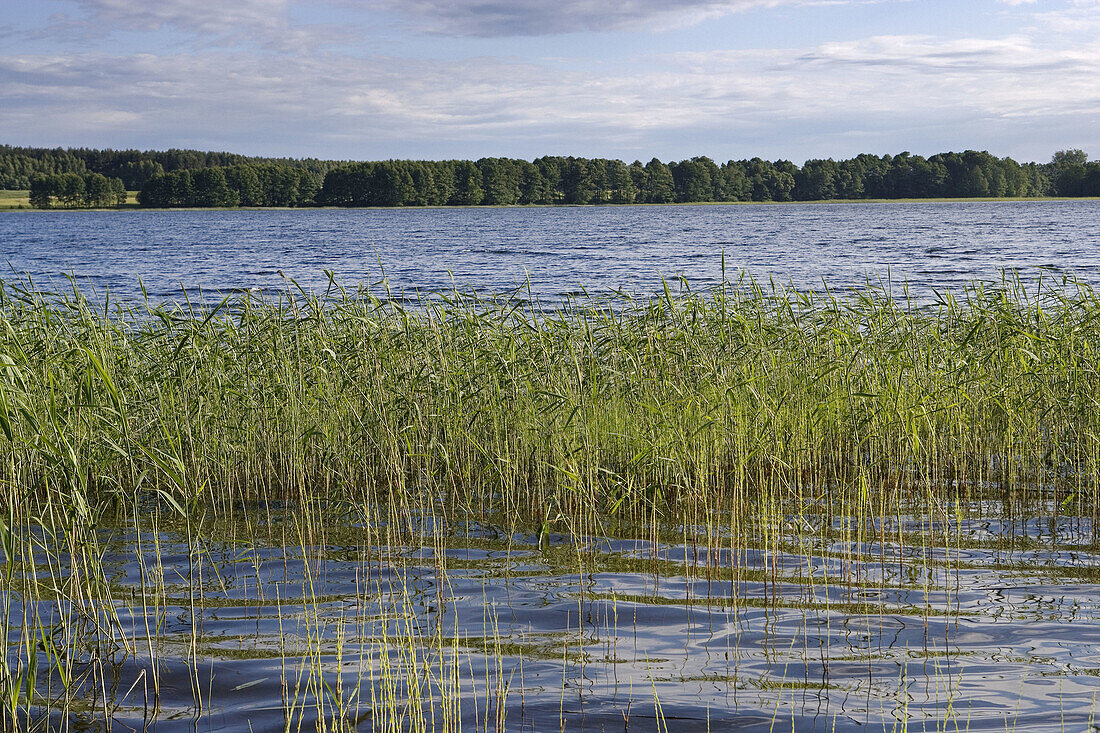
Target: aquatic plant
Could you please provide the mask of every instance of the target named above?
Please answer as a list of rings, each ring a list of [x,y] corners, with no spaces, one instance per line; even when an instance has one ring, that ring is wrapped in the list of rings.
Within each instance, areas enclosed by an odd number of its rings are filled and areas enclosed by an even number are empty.
[[[974,513],[995,512],[999,519],[1068,515],[1095,520],[1100,466],[1100,297],[1083,283],[975,285],[920,306],[876,286],[844,293],[796,291],[743,278],[708,292],[577,299],[548,310],[517,293],[497,300],[452,292],[407,301],[369,290],[243,294],[212,304],[123,304],[11,282],[0,284],[0,533],[4,549],[5,650],[0,678],[5,715],[28,724],[40,710],[80,711],[94,698],[109,718],[108,700],[133,697],[106,692],[114,660],[140,654],[150,662],[140,681],[144,704],[155,715],[160,698],[159,660],[176,634],[166,630],[165,608],[187,608],[194,698],[201,710],[205,691],[200,617],[228,597],[210,547],[227,521],[246,548],[264,540],[303,560],[352,527],[366,568],[386,565],[386,578],[409,564],[400,547],[435,547],[439,557],[474,524],[519,537],[583,575],[602,567],[723,582],[726,596],[698,601],[743,609],[818,608],[824,596],[836,611],[944,614],[927,603],[900,606],[860,600],[860,591],[896,582],[930,597],[961,569],[959,526]],[[480,646],[490,661],[508,655],[489,615],[479,643],[439,621],[427,629],[412,618],[405,576],[383,588],[379,569],[356,597],[356,615],[336,614],[309,574],[292,601],[277,597],[275,618],[304,630],[305,647],[282,675],[287,721],[309,717],[336,729],[370,709],[375,730],[457,729],[464,679],[484,679],[478,727],[506,728],[504,700],[515,686],[500,663],[459,674],[460,650]],[[121,533],[136,539],[139,580],[122,588],[103,569],[112,543]],[[166,530],[185,538],[187,588],[173,588],[157,543]],[[642,557],[612,560],[591,550],[597,537],[635,538],[650,548]],[[926,562],[888,578],[892,548],[914,548]],[[680,602],[651,592],[589,596],[602,603]],[[340,676],[345,652],[359,655],[357,682]],[[807,558],[804,570],[780,567],[784,554]],[[744,598],[748,581],[764,583],[764,596]],[[434,570],[442,586],[449,570],[441,558]],[[757,688],[792,689],[786,682],[762,681]],[[279,644],[284,664],[298,647]],[[782,596],[793,581],[805,597]]]

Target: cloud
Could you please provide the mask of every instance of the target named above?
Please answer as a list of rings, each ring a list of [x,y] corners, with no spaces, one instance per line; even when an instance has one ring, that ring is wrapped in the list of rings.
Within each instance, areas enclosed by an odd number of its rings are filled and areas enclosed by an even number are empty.
[[[0,56],[0,125],[11,141],[25,143],[239,149],[247,152],[357,158],[477,156],[481,154],[533,156],[552,152],[625,157],[660,153],[725,155],[779,152],[785,156],[842,154],[867,149],[917,149],[920,140],[941,139],[943,147],[971,146],[1001,150],[1011,145],[1100,147],[1100,136],[1084,123],[1100,114],[1100,44],[1094,41],[1064,50],[1023,38],[941,40],[920,36],[884,36],[795,50],[764,49],[670,54],[639,61],[577,63],[473,58],[456,63],[381,56],[306,54],[282,64],[247,52],[118,56],[94,54]],[[1049,149],[1032,154],[1045,159]]]
[[[327,44],[346,41],[354,37],[354,29],[322,24],[303,24],[292,21],[290,0],[235,0],[228,2],[217,0],[159,0],[155,2],[137,3],[132,0],[69,0],[81,11],[74,17],[64,14],[56,16],[50,26],[37,32],[41,36],[60,38],[87,38],[108,35],[116,31],[132,31],[147,32],[164,30],[186,34],[201,47],[248,46],[293,53],[308,51]]]
[[[451,0],[379,0],[377,5],[416,19],[420,28],[428,32],[445,35],[483,37],[510,36],[534,36],[586,31],[600,31],[692,25],[708,18],[756,9],[792,5],[841,4],[855,0],[623,0],[619,2],[600,0],[476,0],[469,2],[455,2]]]
[[[131,0],[72,0],[89,14],[101,22],[128,29],[151,30],[173,27],[207,35],[220,35],[240,27],[274,29],[284,27],[288,6],[287,0],[234,0],[230,2],[215,0],[158,0],[154,2],[136,3]]]
[[[1063,35],[1095,35],[1100,33],[1100,0],[1074,0],[1069,7],[1053,10],[1035,13],[1034,18],[1042,25],[1054,32]]]

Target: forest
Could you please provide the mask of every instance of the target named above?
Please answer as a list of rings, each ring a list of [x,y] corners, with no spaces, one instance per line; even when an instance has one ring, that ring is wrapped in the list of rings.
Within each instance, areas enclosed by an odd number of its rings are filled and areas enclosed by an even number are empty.
[[[179,170],[195,170],[212,167],[224,167],[248,164],[269,163],[308,170],[322,176],[344,162],[309,159],[261,158],[223,152],[206,152],[191,150],[170,149],[165,151],[152,151],[75,148],[41,148],[0,145],[0,189],[13,190],[28,190],[32,179],[39,175],[94,172],[102,175],[121,179],[126,190],[141,190],[147,181],[156,175]]]
[[[36,206],[102,206],[106,200],[87,193],[90,185],[97,193],[103,184],[90,176],[104,177],[113,192],[121,188],[138,191],[141,207],[222,207],[522,205],[858,200],[863,199],[1100,196],[1100,162],[1090,162],[1083,150],[1059,150],[1048,163],[1020,163],[982,151],[948,152],[926,157],[905,152],[895,155],[862,154],[846,160],[812,159],[799,166],[790,161],[756,158],[718,163],[704,156],[665,163],[656,158],[628,163],[615,159],[545,156],[530,161],[508,158],[439,161],[399,160],[360,162],[245,157],[237,154],[180,150],[159,151],[21,148],[0,145],[0,188],[46,191],[31,203]],[[83,193],[75,194],[77,177],[84,181]]]

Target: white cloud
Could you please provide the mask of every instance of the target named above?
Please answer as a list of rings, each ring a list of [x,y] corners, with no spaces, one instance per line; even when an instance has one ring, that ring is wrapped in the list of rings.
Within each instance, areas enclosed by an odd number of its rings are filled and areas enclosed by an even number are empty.
[[[629,156],[672,144],[716,155],[755,139],[796,153],[825,134],[861,150],[868,146],[859,137],[898,141],[890,147],[912,148],[914,129],[930,127],[963,145],[997,148],[998,136],[1081,130],[1081,136],[1051,145],[1099,146],[1100,136],[1081,122],[1100,114],[1100,44],[1093,42],[1062,50],[1021,37],[944,40],[914,36],[890,36],[796,50],[751,50],[672,54],[648,60],[645,72],[636,63],[594,63],[581,71],[573,64],[476,58],[454,63],[386,57],[306,54],[278,63],[246,53],[113,56],[91,54],[0,56],[0,125],[12,141],[129,146],[134,144],[240,148],[255,152],[290,152],[344,157],[437,156],[474,148],[486,154],[538,154],[548,152]]]
[[[1095,35],[1100,33],[1100,0],[1076,0],[1069,6],[1060,9],[1034,13],[1034,17],[1041,24],[1053,32],[1064,35]]]
[[[342,42],[354,38],[354,29],[327,24],[304,24],[291,19],[291,0],[159,0],[143,3],[130,0],[70,0],[80,12],[75,17],[65,14],[56,15],[49,27],[35,31],[33,35],[50,38],[88,39],[109,36],[117,31],[151,32],[164,30],[184,34],[200,47],[247,46],[292,53],[305,52],[333,42]]]

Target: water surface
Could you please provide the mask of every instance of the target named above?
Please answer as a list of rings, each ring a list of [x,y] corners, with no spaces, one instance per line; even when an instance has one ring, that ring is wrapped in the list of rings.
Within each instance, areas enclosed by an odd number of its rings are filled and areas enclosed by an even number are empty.
[[[929,298],[933,289],[958,288],[972,280],[999,280],[1003,268],[1017,270],[1025,280],[1073,275],[1095,284],[1100,274],[1100,201],[1023,201],[844,204],[634,206],[616,207],[233,211],[16,212],[0,213],[0,254],[14,271],[57,283],[60,273],[71,273],[81,283],[128,298],[138,295],[139,276],[154,299],[177,298],[181,288],[223,291],[284,288],[279,271],[308,287],[324,289],[328,269],[346,286],[386,282],[395,294],[456,288],[501,293],[530,284],[533,294],[552,304],[567,294],[621,289],[646,295],[662,288],[662,279],[684,278],[695,289],[722,281],[724,252],[727,278],[733,280],[741,269],[764,281],[770,277],[804,288],[859,286],[868,280],[891,283],[897,295],[907,282],[918,297]]]
[[[316,539],[303,539],[293,513],[258,512],[228,531],[102,529],[103,585],[94,599],[69,599],[64,549],[51,546],[55,564],[33,567],[37,586],[0,588],[0,600],[12,613],[6,636],[10,670],[36,655],[34,717],[78,730],[293,730],[710,731],[1091,730],[1100,693],[1100,569],[1091,519],[1060,515],[1055,505],[1033,516],[1010,515],[993,507],[961,507],[949,526],[939,515],[854,523],[799,516],[768,532],[770,543],[683,530],[678,541],[526,532],[490,524],[425,529],[389,544],[377,540],[382,529],[332,521]],[[1072,276],[1100,282],[1100,202],[1037,202],[386,210],[41,212],[0,214],[0,249],[13,270],[47,287],[69,271],[80,285],[134,299],[142,282],[154,299],[179,299],[181,290],[277,292],[290,276],[309,288],[325,289],[328,269],[345,285],[364,283],[399,294],[460,288],[495,294],[522,287],[549,304],[581,291],[654,293],[666,278],[699,289],[722,281],[746,271],[806,288],[859,286],[869,279],[922,299],[975,280],[998,281],[1003,267],[1017,270],[1025,282]],[[103,624],[95,646],[68,648],[77,695],[66,699],[46,655],[75,625]]]
[[[854,523],[800,517],[798,534],[782,535],[770,546],[682,534],[688,543],[594,537],[573,540],[557,533],[545,538],[474,523],[440,534],[437,527],[400,546],[361,543],[354,525],[328,531],[322,545],[256,542],[251,529],[191,542],[174,530],[159,533],[157,562],[148,555],[155,538],[143,536],[145,561],[140,563],[133,532],[112,533],[103,559],[121,629],[140,641],[148,628],[158,629],[151,656],[145,642],[86,663],[88,712],[69,717],[98,729],[105,689],[110,719],[124,729],[168,731],[312,729],[341,722],[356,730],[382,730],[400,717],[406,730],[633,731],[1089,730],[1100,688],[1100,592],[1097,555],[1076,542],[1093,538],[1091,522],[1082,519],[1002,521],[988,516],[942,524],[931,516],[870,522],[857,542]],[[143,573],[164,583],[145,609],[131,601],[142,596]],[[40,601],[37,611],[48,625],[60,610]],[[272,524],[273,537],[295,526],[288,516]],[[160,696],[155,713],[149,705],[155,669]]]

